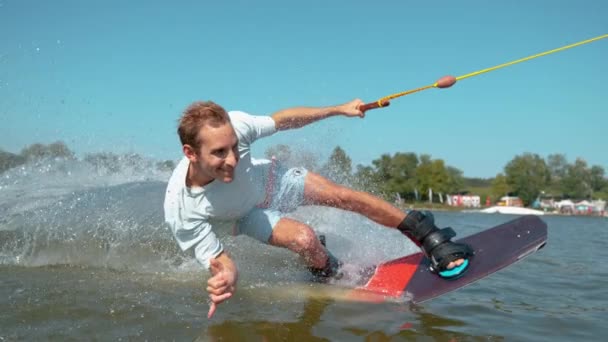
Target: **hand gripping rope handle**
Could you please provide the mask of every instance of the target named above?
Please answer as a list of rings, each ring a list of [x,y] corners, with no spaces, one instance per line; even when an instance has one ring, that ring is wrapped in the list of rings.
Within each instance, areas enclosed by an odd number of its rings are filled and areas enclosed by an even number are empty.
[[[449,88],[458,81],[492,71],[512,65],[568,49],[572,48],[606,38],[608,38],[608,34],[603,35],[561,47],[509,62],[456,77],[452,76],[445,76],[441,78],[434,83],[426,86],[386,96],[376,101],[365,104],[358,108],[363,112],[373,109],[386,107],[390,105],[390,100],[400,97],[432,88]]]

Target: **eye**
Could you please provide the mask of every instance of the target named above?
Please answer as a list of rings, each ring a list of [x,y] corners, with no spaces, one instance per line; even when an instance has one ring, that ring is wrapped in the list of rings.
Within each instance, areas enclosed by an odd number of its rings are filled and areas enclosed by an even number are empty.
[[[212,151],[212,155],[213,155],[219,158],[225,158],[227,156],[228,152],[228,150],[226,149],[220,149]]]

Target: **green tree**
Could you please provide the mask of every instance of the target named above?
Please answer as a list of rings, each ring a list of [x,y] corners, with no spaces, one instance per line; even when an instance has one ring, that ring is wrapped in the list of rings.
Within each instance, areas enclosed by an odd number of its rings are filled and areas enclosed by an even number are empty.
[[[496,175],[496,176],[492,182],[491,187],[491,192],[492,196],[495,200],[499,199],[504,196],[505,196],[512,191],[507,181],[507,177],[504,174],[500,173]]]
[[[461,171],[452,167],[447,167],[442,159],[433,160],[430,155],[420,155],[420,162],[416,170],[416,183],[418,188],[423,196],[427,196],[429,189],[432,189],[434,193],[448,193],[458,191],[463,184],[462,173]]]
[[[23,156],[0,150],[0,173],[25,163],[27,161],[26,160]]]
[[[384,189],[386,193],[393,195],[397,193],[403,198],[408,198],[412,193],[413,195],[416,185],[416,179],[418,163],[418,157],[413,153],[395,153],[391,159],[388,168],[388,174],[389,178]]]
[[[565,154],[551,154],[547,156],[547,166],[551,175],[552,179],[559,180],[565,176],[567,171],[568,163]]]
[[[296,154],[296,157],[292,157],[292,161],[295,165],[293,166],[300,166],[305,168],[308,170],[312,171],[317,172],[318,167],[317,164],[317,157],[312,152],[308,151],[301,151]]]
[[[602,189],[598,191],[593,194],[594,198],[598,199],[607,200],[608,200],[608,180],[605,180],[605,184],[602,188]]]
[[[48,145],[47,148],[49,155],[54,158],[59,158],[74,159],[75,157],[74,153],[70,150],[66,144],[60,141],[58,141]]]
[[[493,179],[491,178],[476,178],[478,177],[469,178],[463,177],[463,182],[464,186],[471,187],[491,187]]]
[[[382,182],[381,181],[378,172],[376,172],[372,166],[357,165],[357,169],[353,177],[352,186],[357,189],[363,191],[383,196],[383,191],[381,187]]]
[[[549,192],[555,194],[563,194],[563,191],[561,181],[566,175],[569,164],[564,154],[550,154],[547,158],[547,164],[550,174],[551,178],[549,188]]]
[[[416,169],[416,188],[419,192],[422,199],[427,198],[428,200],[428,190],[432,185],[431,167],[432,160],[430,155],[426,154],[422,154],[419,159],[419,163]]]
[[[387,154],[382,154],[379,159],[372,160],[372,164],[377,175],[378,180],[382,182],[386,182],[390,180],[391,176],[391,171],[392,157]]]
[[[507,182],[511,188],[522,200],[526,206],[532,203],[542,191],[544,191],[549,184],[550,178],[550,172],[544,160],[537,154],[525,153],[522,155],[517,156],[508,163],[505,167],[505,173],[507,178]]]
[[[74,159],[74,153],[68,148],[66,144],[60,141],[58,141],[47,145],[36,143],[31,145],[24,148],[20,153],[22,157],[29,161],[33,160],[37,160],[45,158],[61,158]]]
[[[397,193],[403,198],[407,198],[412,197],[416,184],[416,170],[418,163],[418,157],[413,153],[397,153],[393,156],[384,153],[379,159],[372,161],[376,175],[375,179],[377,180],[380,191],[387,198],[393,198]]]
[[[455,193],[460,191],[464,187],[465,179],[461,170],[447,165],[446,169],[449,178],[448,179],[446,193]]]
[[[578,157],[574,163],[574,164],[569,165],[565,176],[561,181],[561,187],[565,196],[576,199],[590,198],[593,191],[591,184],[591,178],[592,180],[591,172],[587,166],[586,161]]]
[[[439,165],[434,161],[427,155],[421,155],[421,161],[417,168],[417,188],[421,191],[422,197],[427,196],[429,188],[436,192],[440,191],[438,181],[444,176],[443,178],[447,178],[447,173],[443,176],[440,168],[444,165]]]
[[[25,147],[21,152],[20,155],[24,157],[27,160],[37,160],[43,158],[47,156],[47,152],[46,148],[43,144],[37,143]]]
[[[604,187],[608,185],[605,176],[605,171],[603,167],[596,165],[595,165],[591,167],[590,172],[590,184],[592,191],[596,192],[602,190]]]
[[[346,153],[340,146],[336,146],[332,152],[327,162],[321,170],[321,173],[330,179],[338,183],[345,184],[350,183],[352,175],[352,164],[351,159]]]

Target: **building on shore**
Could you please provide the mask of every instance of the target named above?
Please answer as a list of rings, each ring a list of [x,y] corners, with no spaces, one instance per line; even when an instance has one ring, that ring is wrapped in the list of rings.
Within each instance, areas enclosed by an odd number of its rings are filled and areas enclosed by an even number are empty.
[[[577,215],[600,216],[606,216],[606,201],[600,200],[594,200],[590,201],[586,200],[575,202],[569,199],[565,199],[560,201],[554,202],[554,208],[558,213],[568,215]]]
[[[519,197],[513,196],[504,196],[500,198],[500,200],[496,203],[498,206],[517,207],[523,207],[523,202]]]
[[[476,195],[465,195],[458,194],[454,195],[446,195],[448,205],[458,207],[477,208],[481,206],[481,201],[480,196]]]

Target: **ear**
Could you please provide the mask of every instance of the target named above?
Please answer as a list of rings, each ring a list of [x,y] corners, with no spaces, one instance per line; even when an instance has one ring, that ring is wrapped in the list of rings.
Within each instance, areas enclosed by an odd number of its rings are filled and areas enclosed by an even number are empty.
[[[184,144],[182,148],[183,148],[183,152],[186,157],[192,162],[196,162],[198,161],[198,157],[196,151],[192,146],[188,144]]]

